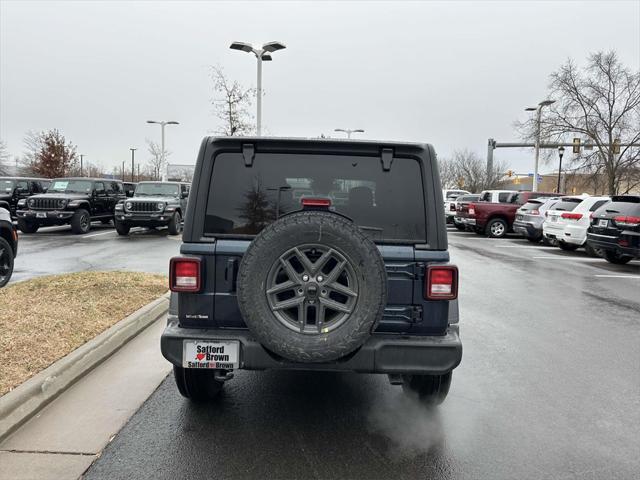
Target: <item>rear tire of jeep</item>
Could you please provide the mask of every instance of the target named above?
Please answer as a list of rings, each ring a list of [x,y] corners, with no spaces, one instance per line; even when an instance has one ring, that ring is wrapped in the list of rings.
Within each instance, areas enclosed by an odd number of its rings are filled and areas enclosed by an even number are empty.
[[[403,375],[404,382],[403,387],[404,392],[411,397],[416,398],[422,403],[433,406],[441,404],[445,399],[449,391],[452,378],[452,372],[442,375]]]
[[[580,247],[577,245],[568,243],[563,241],[559,241],[558,245],[562,250],[567,251],[574,251],[578,249]]]
[[[633,257],[621,254],[615,251],[611,250],[604,250],[604,257],[607,261],[611,263],[620,265],[625,264],[631,261]]]
[[[91,223],[91,219],[88,211],[83,209],[78,209],[73,215],[71,219],[71,229],[74,234],[84,234],[89,232]]]
[[[176,211],[172,216],[172,217],[168,225],[168,231],[169,235],[177,235],[180,233],[181,225],[181,217],[180,213]]]
[[[387,299],[387,280],[384,262],[375,244],[350,220],[334,213],[319,211],[304,211],[287,215],[265,227],[255,238],[241,260],[237,280],[238,302],[243,319],[257,340],[270,351],[289,360],[308,363],[333,361],[352,353],[367,340],[382,318]]]
[[[173,368],[176,385],[179,391],[182,396],[196,402],[204,402],[213,400],[219,395],[223,388],[224,382],[216,380],[215,377],[217,370],[196,369],[187,369],[173,365]]]
[[[39,225],[25,220],[23,219],[18,219],[18,227],[21,231],[22,232],[26,234],[36,233],[39,229]]]
[[[508,229],[508,225],[504,220],[500,219],[493,219],[486,225],[485,232],[488,237],[493,238],[502,238],[506,236]]]
[[[116,221],[115,224],[115,228],[119,236],[126,236],[129,234],[130,230],[131,227],[127,225],[122,224]]]

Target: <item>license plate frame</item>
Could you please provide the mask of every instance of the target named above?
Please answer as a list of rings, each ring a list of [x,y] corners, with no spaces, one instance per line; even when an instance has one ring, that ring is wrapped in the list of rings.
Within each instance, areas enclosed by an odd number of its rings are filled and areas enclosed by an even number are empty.
[[[607,228],[608,226],[608,219],[599,219],[598,222],[598,227],[603,228]]]
[[[46,212],[36,212],[36,218],[47,218],[47,216]]]
[[[182,362],[183,368],[202,369],[216,369],[227,370],[238,369],[240,364],[240,342],[237,340],[210,340],[184,339],[183,346]]]

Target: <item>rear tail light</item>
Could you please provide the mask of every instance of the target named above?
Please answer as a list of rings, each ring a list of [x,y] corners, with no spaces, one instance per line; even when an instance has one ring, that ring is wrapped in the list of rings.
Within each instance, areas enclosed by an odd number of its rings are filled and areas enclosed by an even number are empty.
[[[457,298],[458,290],[458,270],[456,266],[448,265],[440,265],[436,266],[427,266],[425,289],[425,298],[431,300],[452,300]]]
[[[201,268],[201,260],[198,258],[184,257],[173,257],[170,261],[170,272],[169,276],[170,286],[170,290],[174,292],[190,292],[195,293],[200,291],[202,283],[201,280],[202,275]]]
[[[471,203],[468,207],[468,214],[471,215],[475,215],[475,204]]]
[[[636,227],[640,225],[640,217],[632,216],[615,216],[614,219],[615,223],[620,226],[629,227]]]
[[[533,215],[538,215],[540,214],[538,209],[533,209],[535,210],[531,210],[530,214]]]
[[[565,212],[561,214],[561,217],[565,219],[575,220],[579,220],[581,219],[583,215],[579,213]]]
[[[625,239],[619,239],[618,242],[619,245],[623,247],[627,247],[629,246],[629,242]]]

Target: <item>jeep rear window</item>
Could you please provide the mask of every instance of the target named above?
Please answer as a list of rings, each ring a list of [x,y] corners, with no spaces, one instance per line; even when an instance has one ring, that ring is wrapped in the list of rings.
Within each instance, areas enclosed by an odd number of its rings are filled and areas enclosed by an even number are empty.
[[[395,158],[390,171],[384,172],[379,157],[327,155],[257,154],[251,167],[246,167],[241,154],[223,153],[215,158],[206,211],[204,234],[209,236],[230,235],[234,236],[255,235],[280,216],[301,209],[301,198],[306,197],[330,197],[332,210],[352,218],[373,240],[387,241],[424,242],[426,237],[425,211],[421,167],[415,159]]]

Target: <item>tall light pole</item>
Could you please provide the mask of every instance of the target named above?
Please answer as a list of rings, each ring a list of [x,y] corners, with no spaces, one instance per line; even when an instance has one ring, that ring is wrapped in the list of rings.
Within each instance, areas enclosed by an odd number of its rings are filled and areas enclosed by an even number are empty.
[[[262,125],[262,61],[272,61],[271,53],[286,48],[284,44],[276,41],[272,41],[259,46],[255,46],[251,44],[242,42],[233,42],[230,46],[231,49],[243,51],[248,53],[252,53],[256,56],[257,62],[257,84],[256,101],[257,107],[256,130],[257,135],[261,137]]]
[[[165,149],[165,125],[177,125],[180,123],[176,121],[159,121],[147,120],[147,124],[159,124],[161,127],[161,163],[162,181],[167,181],[167,175],[168,165],[165,165],[165,156],[166,158]]]
[[[538,190],[538,177],[539,155],[540,148],[541,124],[541,114],[543,106],[548,106],[554,103],[556,100],[545,100],[540,102],[537,107],[529,107],[524,110],[529,111],[536,111],[536,127],[535,150],[534,175],[532,185],[532,191],[535,192]]]
[[[561,187],[561,179],[562,165],[562,161],[565,149],[563,145],[558,148],[559,160],[558,178],[557,181],[557,194],[561,193],[560,189]]]
[[[135,150],[136,152],[137,148],[130,148],[131,154],[131,163],[132,169],[131,178],[131,182],[134,182],[134,171],[135,173],[134,166],[134,160]]]
[[[364,130],[362,129],[347,129],[337,128],[333,130],[336,132],[343,132],[347,134],[347,138],[350,139],[353,132],[354,133],[364,133]]]
[[[83,159],[85,155],[84,154],[80,154],[80,177],[83,177]]]

